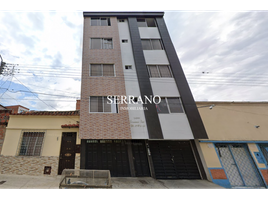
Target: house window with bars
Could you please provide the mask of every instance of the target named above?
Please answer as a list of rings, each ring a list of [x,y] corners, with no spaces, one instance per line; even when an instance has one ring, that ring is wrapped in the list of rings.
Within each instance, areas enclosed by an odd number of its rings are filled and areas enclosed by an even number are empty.
[[[40,156],[41,152],[42,144],[43,144],[43,140],[45,132],[24,132],[23,135],[22,141],[19,154],[21,156]]]

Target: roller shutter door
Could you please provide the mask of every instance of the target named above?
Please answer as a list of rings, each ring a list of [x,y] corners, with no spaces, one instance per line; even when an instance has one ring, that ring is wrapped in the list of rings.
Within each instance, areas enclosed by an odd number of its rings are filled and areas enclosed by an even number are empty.
[[[192,150],[191,146],[189,141],[150,141],[149,144],[153,162],[155,173],[157,179],[201,179],[199,171]]]

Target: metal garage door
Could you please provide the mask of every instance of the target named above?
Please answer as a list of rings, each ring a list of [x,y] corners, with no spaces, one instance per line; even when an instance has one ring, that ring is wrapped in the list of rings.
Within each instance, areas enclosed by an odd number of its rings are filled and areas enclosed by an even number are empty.
[[[156,177],[158,179],[201,179],[197,165],[192,150],[191,146],[189,141],[150,141],[149,144],[152,158]]]
[[[87,169],[110,170],[111,174],[111,176],[116,177],[129,177],[130,175],[130,170],[127,150],[127,146],[124,140],[87,140],[86,149],[86,169]]]

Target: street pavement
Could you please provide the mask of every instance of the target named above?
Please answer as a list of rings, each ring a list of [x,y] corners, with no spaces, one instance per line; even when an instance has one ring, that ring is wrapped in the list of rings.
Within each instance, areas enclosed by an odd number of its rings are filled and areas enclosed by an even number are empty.
[[[157,180],[150,177],[112,177],[112,189],[225,189],[220,186],[206,180]],[[59,184],[62,176],[51,177],[45,176],[38,176],[18,175],[0,174],[0,189],[59,189]]]

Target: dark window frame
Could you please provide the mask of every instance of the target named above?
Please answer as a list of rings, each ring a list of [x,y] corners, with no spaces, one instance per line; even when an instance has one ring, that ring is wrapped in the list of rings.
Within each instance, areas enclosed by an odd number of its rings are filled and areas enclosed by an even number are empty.
[[[170,114],[185,113],[184,110],[182,102],[180,97],[161,97],[161,103],[160,104],[156,104],[157,113],[160,114]],[[177,111],[171,111],[171,103],[171,99],[178,99],[179,101],[179,105],[178,103],[180,111],[179,112]],[[164,112],[161,112],[161,108],[160,106],[164,104],[162,103],[166,103],[166,108]],[[172,109],[177,109],[179,108],[173,107]],[[163,98],[165,102],[162,102],[163,100]],[[169,98],[170,100],[168,100]]]
[[[41,154],[44,140],[45,132],[43,131],[23,131],[23,133],[20,148],[19,152],[19,156],[40,156]]]
[[[144,46],[142,45],[143,50],[164,50],[164,47],[161,39],[145,39],[141,39],[141,43],[143,41],[149,41],[150,45],[150,48],[148,49],[144,49]],[[155,49],[153,43],[152,42],[153,40],[156,41],[156,40],[159,41],[161,48],[162,49]]]
[[[91,50],[96,49],[113,49],[113,39],[111,38],[90,38],[90,49],[93,49]],[[93,48],[92,44],[94,43],[91,41],[95,39],[96,41],[97,39],[100,40],[100,47],[102,48]],[[111,40],[111,45],[110,43],[111,47],[112,48],[104,48],[105,46],[104,47],[105,43],[104,45],[105,40]]]
[[[169,78],[173,78],[173,75],[170,65],[147,65],[147,67],[150,79],[151,78]],[[164,76],[162,75],[160,69],[159,71],[159,67],[163,67],[161,66],[167,66],[170,74],[172,76]],[[156,66],[158,75],[157,77],[156,76],[152,76],[151,70],[150,67],[152,66]]]
[[[110,17],[92,17],[90,20],[90,25],[93,26],[111,26],[111,22]],[[96,25],[94,24],[92,20],[96,20]],[[105,23],[101,23],[104,22],[104,21],[108,22],[104,24]]]

